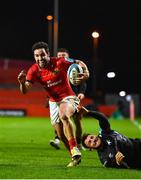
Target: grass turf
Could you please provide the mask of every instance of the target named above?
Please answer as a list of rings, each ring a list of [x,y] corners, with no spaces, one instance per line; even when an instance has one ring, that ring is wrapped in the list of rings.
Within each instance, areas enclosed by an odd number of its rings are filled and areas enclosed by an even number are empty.
[[[50,123],[49,119],[45,118],[31,118],[27,117],[23,118],[1,117],[0,120],[0,179],[141,179],[141,171],[139,170],[106,168],[102,166],[97,156],[96,151],[82,151],[82,161],[80,165],[76,167],[72,168],[67,168],[66,166],[70,160],[69,154],[62,144],[60,150],[55,149],[49,145],[49,140],[54,138],[54,131]],[[110,119],[111,127],[116,130],[130,137],[136,137],[141,138],[141,132],[140,128],[132,123],[128,119],[122,120],[118,120]],[[90,118],[84,118],[82,122],[83,124],[83,131],[91,133],[98,133],[98,121]],[[137,124],[141,124],[141,120],[139,120]]]

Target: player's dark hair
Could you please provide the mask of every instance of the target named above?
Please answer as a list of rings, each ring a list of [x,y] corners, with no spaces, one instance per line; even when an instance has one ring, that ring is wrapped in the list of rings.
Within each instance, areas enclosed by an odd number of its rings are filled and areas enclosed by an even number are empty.
[[[82,146],[86,148],[90,148],[88,147],[87,147],[85,143],[85,139],[86,139],[88,135],[91,135],[87,133],[84,133],[82,137]]]
[[[69,50],[65,48],[60,48],[56,51],[59,52],[65,52],[69,54]]]
[[[33,44],[32,49],[33,54],[34,52],[34,50],[38,49],[43,48],[47,51],[45,52],[49,52],[49,48],[47,43],[40,41],[41,42],[37,42]]]

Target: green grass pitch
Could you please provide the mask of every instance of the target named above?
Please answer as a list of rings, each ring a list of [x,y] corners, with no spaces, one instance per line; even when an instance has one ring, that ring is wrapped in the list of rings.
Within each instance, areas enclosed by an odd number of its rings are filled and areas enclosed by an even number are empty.
[[[20,118],[14,117],[1,117],[0,120],[0,179],[141,179],[141,170],[122,169],[106,168],[102,166],[97,156],[96,151],[82,151],[82,161],[80,165],[76,167],[70,168],[66,167],[70,160],[69,154],[61,143],[61,150],[56,150],[49,145],[49,140],[54,138],[54,131],[50,123],[49,119],[45,118],[32,118],[26,117]],[[141,129],[139,128],[139,124],[141,124],[141,120],[138,121],[138,125],[134,125],[134,124],[129,121],[129,119],[122,120],[118,120],[110,119],[111,127],[116,130],[130,137],[136,137],[141,138]],[[98,133],[98,124],[97,120],[85,117],[82,121],[83,125],[83,131],[91,133]]]

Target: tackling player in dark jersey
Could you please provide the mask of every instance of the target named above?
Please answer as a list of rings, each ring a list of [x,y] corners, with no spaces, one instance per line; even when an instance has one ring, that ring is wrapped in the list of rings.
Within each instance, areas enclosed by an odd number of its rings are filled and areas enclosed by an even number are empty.
[[[141,169],[141,139],[135,138],[137,139],[129,138],[111,129],[110,125],[106,116],[101,113],[93,111],[89,111],[88,114],[99,121],[99,124],[101,129],[101,133],[98,135],[88,134],[84,134],[83,137],[83,146],[90,149],[96,149],[98,153],[99,158],[102,164],[106,167],[125,168],[130,168]]]

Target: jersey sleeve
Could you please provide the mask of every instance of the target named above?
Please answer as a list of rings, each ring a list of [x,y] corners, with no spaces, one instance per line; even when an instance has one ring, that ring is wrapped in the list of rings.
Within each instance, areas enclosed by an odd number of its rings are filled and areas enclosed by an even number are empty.
[[[99,125],[102,131],[105,131],[107,133],[111,131],[110,124],[106,116],[102,113],[95,111],[89,111],[88,114],[89,115],[98,120],[99,121]]]
[[[76,95],[81,94],[79,93],[85,94],[86,88],[86,83],[82,83],[84,84],[81,84],[77,86],[71,84],[71,86]]]
[[[81,93],[85,94],[87,85],[85,84],[87,83],[83,83],[79,85],[78,94]]]
[[[36,80],[35,72],[32,66],[28,71],[26,77],[26,81],[28,81],[32,83],[34,83]]]

